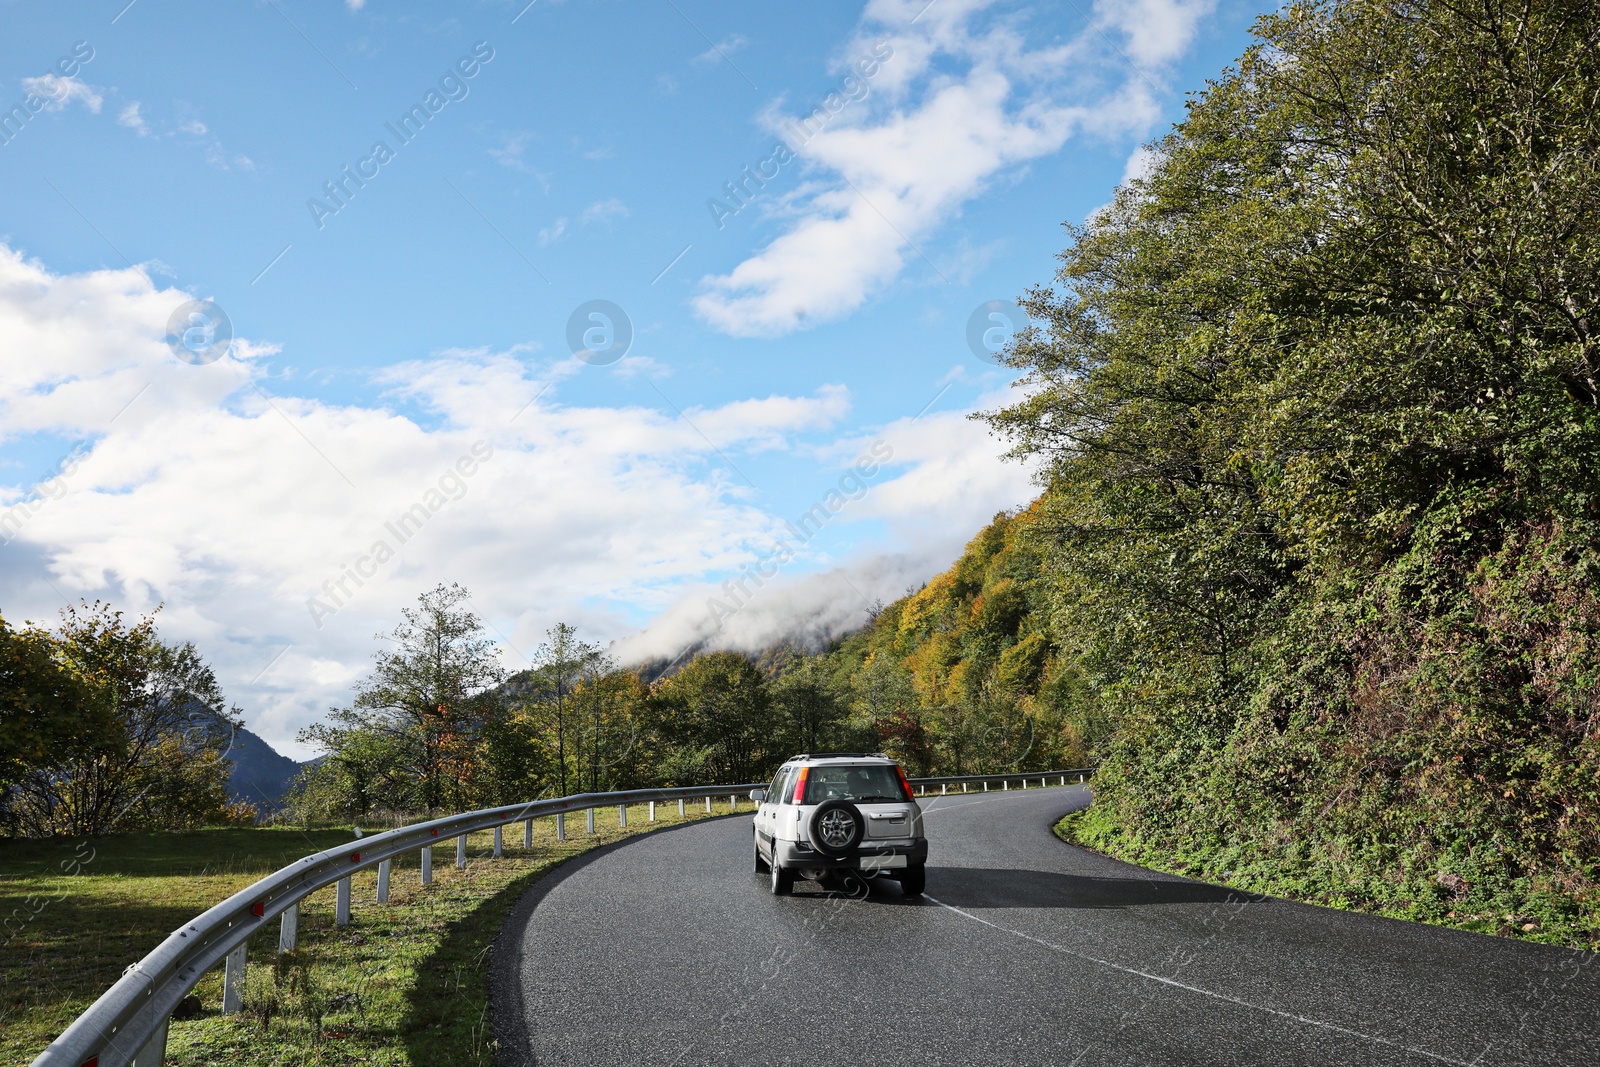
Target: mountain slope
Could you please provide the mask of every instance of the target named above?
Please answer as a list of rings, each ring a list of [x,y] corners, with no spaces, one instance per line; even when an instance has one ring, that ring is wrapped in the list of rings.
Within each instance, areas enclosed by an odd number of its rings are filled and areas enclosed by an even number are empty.
[[[230,791],[236,799],[253,804],[264,813],[280,808],[287,788],[304,764],[278,752],[259,736],[244,727],[239,727],[234,731],[232,745],[226,756],[234,764],[229,783]]]

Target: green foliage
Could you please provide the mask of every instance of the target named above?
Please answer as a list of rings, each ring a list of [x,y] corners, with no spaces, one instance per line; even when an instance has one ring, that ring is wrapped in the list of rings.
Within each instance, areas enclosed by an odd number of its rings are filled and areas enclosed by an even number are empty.
[[[1600,293],[1600,31],[1590,4],[1486,5],[1349,0],[1295,5],[1258,22],[1259,44],[1190,104],[1187,118],[1157,145],[1157,167],[1074,233],[1054,289],[1035,289],[1026,303],[1041,328],[1022,337],[1007,361],[1026,372],[1024,401],[987,417],[1023,453],[1043,460],[1045,488],[1028,539],[1047,561],[1051,630],[1092,701],[1103,760],[1084,834],[1121,854],[1416,917],[1463,922],[1540,910],[1574,942],[1600,938],[1600,784],[1593,649],[1600,443],[1600,355],[1593,333]]]
[[[879,610],[870,626],[844,638],[822,657],[851,710],[852,740],[857,746],[883,748],[918,775],[979,773],[986,771],[1084,765],[1091,742],[1102,736],[1091,727],[1095,706],[1077,680],[1079,668],[1072,656],[1057,646],[1049,631],[1049,590],[1040,556],[1026,532],[1038,518],[1033,510],[1017,515],[1000,514],[974,537],[959,560],[919,590]]]
[[[57,634],[6,632],[6,665],[20,686],[8,696],[6,741],[12,748],[12,786],[4,798],[3,816],[10,832],[26,836],[87,835],[147,828],[180,828],[254,820],[254,809],[231,803],[226,785],[231,768],[223,756],[238,722],[212,672],[192,645],[168,645],[159,640],[152,617],[128,626],[121,613],[99,603],[64,610]]]
[[[18,631],[11,628],[0,616],[0,789],[10,784],[19,774],[63,761],[80,741],[107,733],[112,724],[104,703],[92,701],[86,681],[70,669],[54,639],[46,632],[31,627]]]
[[[836,683],[828,661],[822,657],[804,657],[776,679],[771,686],[775,749],[786,756],[801,752],[848,751],[874,742],[857,737],[861,732],[849,723],[850,709],[844,693]]]
[[[493,687],[504,678],[492,643],[484,635],[480,618],[462,605],[470,596],[460,585],[441,586],[418,597],[418,608],[402,610],[403,620],[390,635],[395,648],[377,653],[372,676],[359,687],[351,707],[333,711],[330,722],[303,730],[298,739],[322,747],[348,785],[352,804],[363,812],[380,796],[391,806],[430,809],[470,807],[476,793],[476,777],[481,771],[482,728],[503,712]]]
[[[748,658],[737,653],[722,651],[698,656],[677,673],[659,681],[650,694],[650,717],[657,725],[670,756],[666,774],[671,784],[692,784],[696,782],[742,782],[762,780],[787,753],[777,753],[771,746],[776,739],[770,730],[770,695],[762,675]]]

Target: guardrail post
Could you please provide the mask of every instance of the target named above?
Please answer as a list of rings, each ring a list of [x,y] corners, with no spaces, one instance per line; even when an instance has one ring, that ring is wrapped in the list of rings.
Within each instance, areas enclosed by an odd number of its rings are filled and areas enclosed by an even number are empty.
[[[389,898],[391,868],[392,860],[386,859],[379,862],[376,897],[377,903],[385,903]]]
[[[466,862],[467,835],[463,834],[457,837],[456,842],[456,868],[465,870]]]
[[[289,906],[281,915],[278,949],[280,953],[292,951],[296,948],[299,905],[298,901]]]
[[[1079,780],[1079,784],[1083,784],[1085,780],[1084,774],[1080,773]]]
[[[562,841],[566,840],[565,821],[565,813],[559,813],[555,816],[556,822],[556,840]]]
[[[710,814],[712,810],[712,798],[708,795],[705,799],[705,810],[707,814]]]
[[[1060,783],[1063,787],[1067,784],[1066,775],[1062,774],[1061,777]]]
[[[737,810],[737,795],[730,795],[730,810],[735,811]]]
[[[532,850],[533,844],[533,818],[525,819],[524,828],[523,845],[524,849]]]
[[[432,844],[424,846],[420,851],[421,861],[421,885],[431,884],[432,878]]]
[[[1025,790],[1027,787],[1028,781],[1025,776],[1021,781],[1021,788]]]
[[[1004,779],[1002,783],[1003,791],[1009,791],[1009,781]]]
[[[678,801],[679,816],[682,818],[686,817],[685,808],[685,800],[681,798]]]
[[[648,821],[652,822],[656,821],[656,801],[649,801],[649,808]]]
[[[622,828],[626,828],[627,824],[627,805],[619,805],[619,826]]]
[[[493,857],[498,858],[503,857],[502,827],[496,826],[493,831]]]
[[[982,784],[982,791],[987,793],[988,789],[988,782],[984,781]]]
[[[586,819],[587,831],[590,835],[595,833],[595,822],[594,809],[591,807],[586,810]]]
[[[242,990],[247,959],[247,942],[240,945],[228,954],[225,961],[222,1013],[229,1014],[237,1012],[242,1006]]]
[[[165,1057],[170,1019],[163,1019],[132,1062],[132,1067],[162,1067]]]
[[[941,783],[941,796],[947,795],[948,790],[947,783]]]
[[[338,880],[336,887],[336,909],[335,924],[341,926],[350,924],[351,879],[347,876]]]

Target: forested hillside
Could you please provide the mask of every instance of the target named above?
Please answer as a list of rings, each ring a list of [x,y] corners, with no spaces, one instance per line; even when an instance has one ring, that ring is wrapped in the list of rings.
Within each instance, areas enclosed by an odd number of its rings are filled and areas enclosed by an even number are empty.
[[[1113,729],[1081,837],[1117,854],[1275,892],[1589,945],[1600,936],[1600,725],[1596,693],[1600,504],[1600,22],[1591,3],[1350,2],[1295,5],[1258,23],[1259,44],[1190,103],[1187,118],[1156,146],[1154,169],[1071,235],[1054,288],[1036,289],[1025,303],[1038,326],[1006,356],[1023,374],[1024,400],[989,416],[992,425],[1045,467],[1045,489],[1023,539],[1045,560],[1056,663],[1070,663]],[[939,661],[942,641],[917,654]]]
[[[442,586],[419,597],[349,705],[300,735],[327,757],[305,768],[289,795],[294,817],[308,820],[458,810],[583,791],[765,780],[785,758],[801,751],[882,749],[900,756],[914,775],[1079,767],[1091,729],[1081,713],[1076,675],[1062,665],[1044,631],[1039,566],[1018,536],[1027,519],[1001,515],[975,539],[956,566],[921,590],[879,611],[872,625],[819,652],[783,645],[752,655],[726,650],[704,652],[664,672],[662,664],[625,668],[563,624],[551,629],[533,668],[506,679],[462,588]]]
[[[882,746],[925,775],[1084,765],[1085,753],[1104,730],[1074,666],[1060,657],[1048,630],[1048,595],[1037,554],[1024,536],[1034,513],[1000,514],[970,542],[960,560],[921,589],[879,610],[870,625],[848,636],[818,657],[840,688],[855,693],[877,729],[868,742]]]

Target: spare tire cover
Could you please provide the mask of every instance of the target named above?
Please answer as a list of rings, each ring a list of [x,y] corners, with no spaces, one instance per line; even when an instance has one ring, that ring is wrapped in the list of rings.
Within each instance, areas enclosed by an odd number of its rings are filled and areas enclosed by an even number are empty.
[[[864,835],[865,819],[857,807],[848,800],[836,798],[819,805],[809,823],[809,836],[814,847],[824,854],[836,857],[846,855],[856,848]]]

